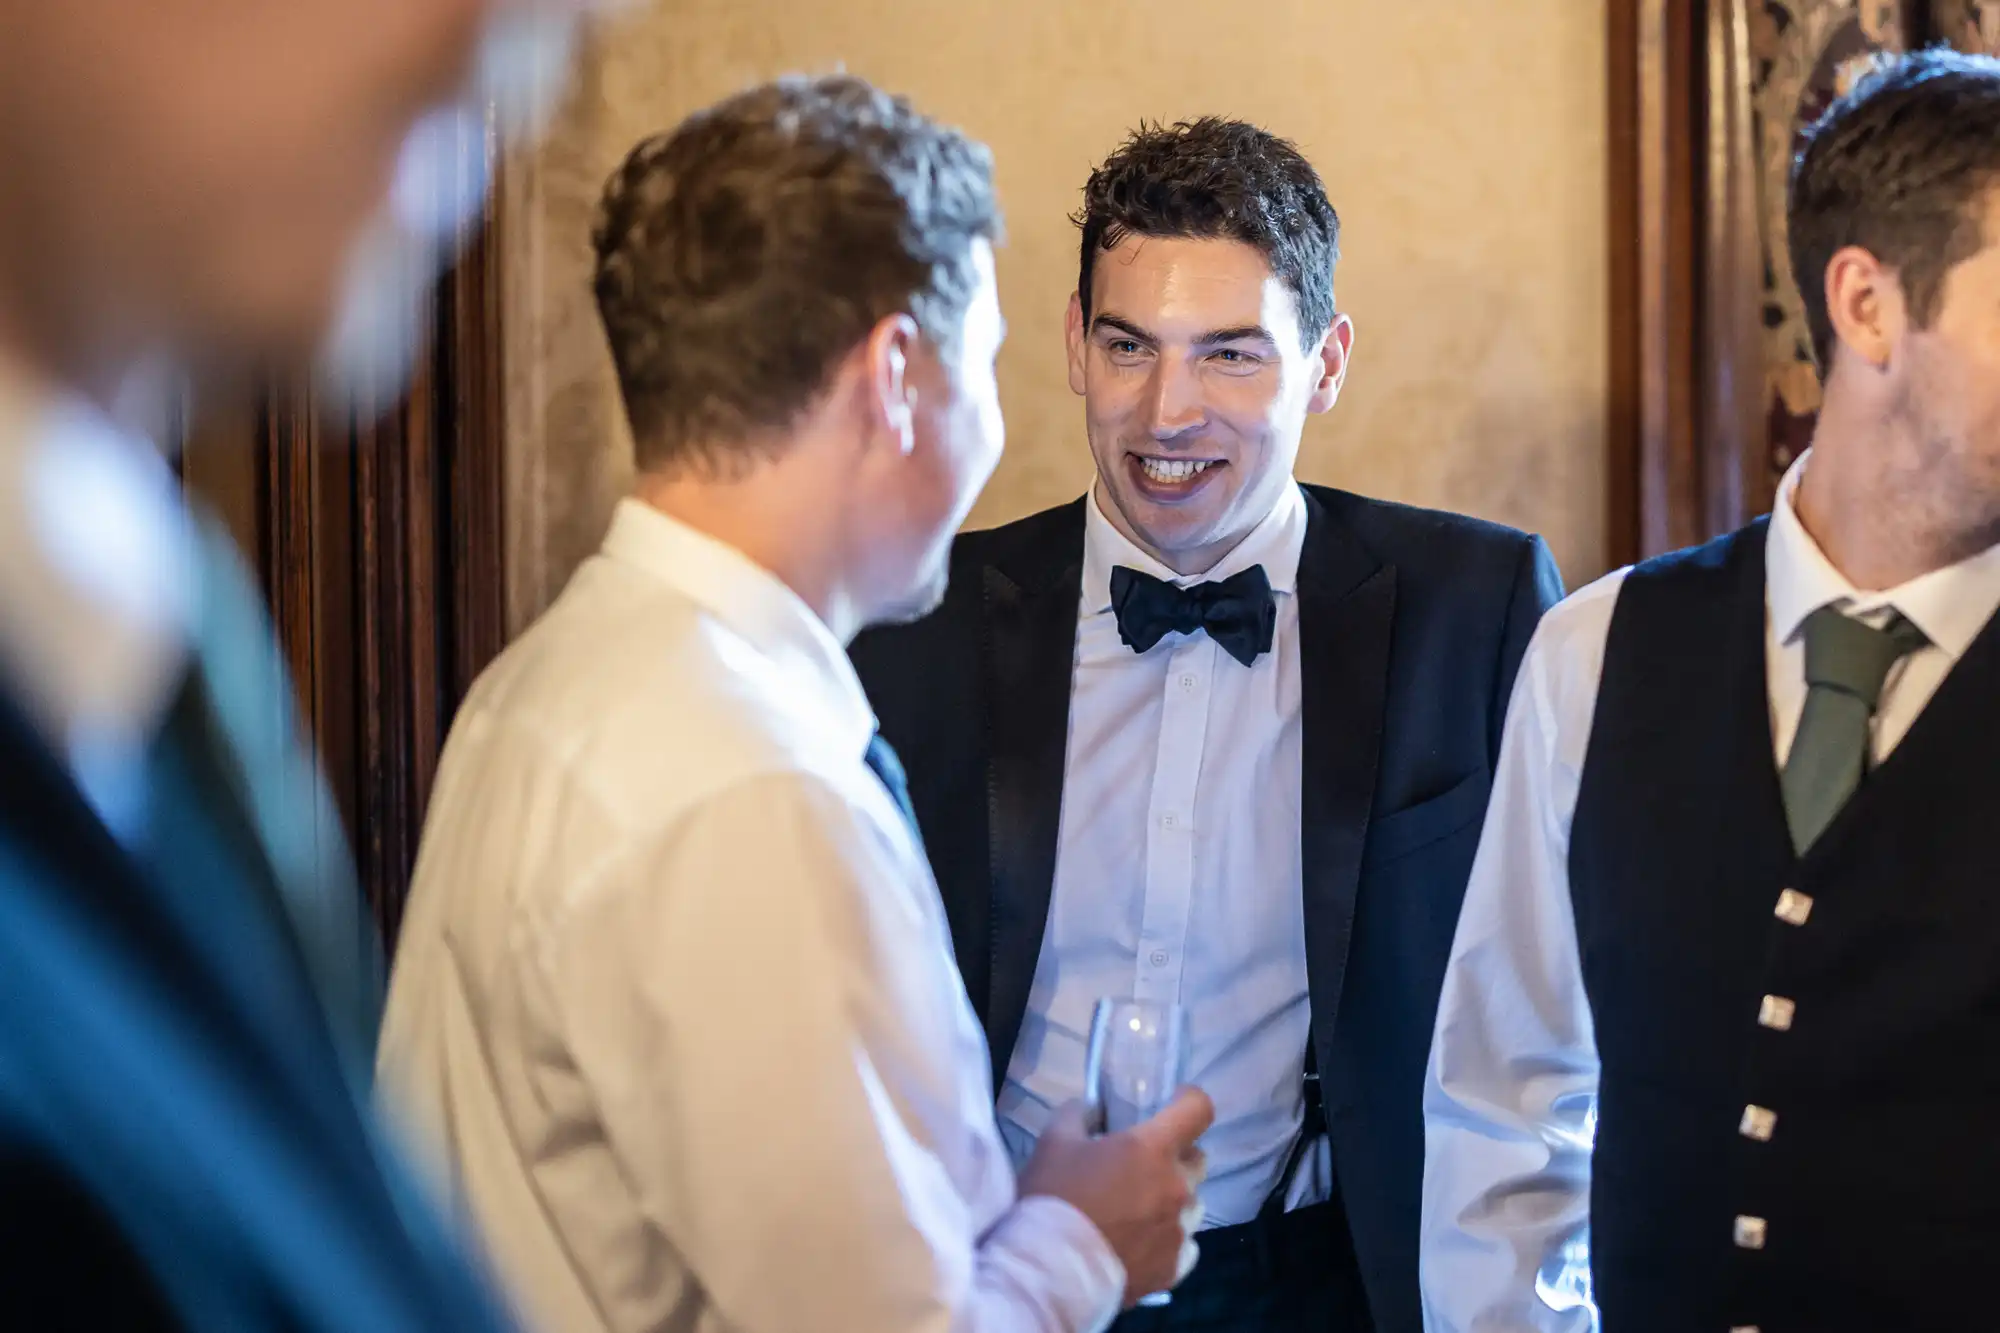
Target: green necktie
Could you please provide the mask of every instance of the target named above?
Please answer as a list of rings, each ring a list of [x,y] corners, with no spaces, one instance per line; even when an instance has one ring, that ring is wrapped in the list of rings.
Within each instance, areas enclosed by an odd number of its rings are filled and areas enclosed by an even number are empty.
[[[1880,630],[1826,606],[1808,615],[1803,624],[1807,694],[1796,735],[1780,779],[1786,815],[1795,848],[1802,856],[1837,815],[1859,785],[1870,759],[1870,722],[1889,671],[1900,658],[1928,644],[1924,633],[1898,613]]]

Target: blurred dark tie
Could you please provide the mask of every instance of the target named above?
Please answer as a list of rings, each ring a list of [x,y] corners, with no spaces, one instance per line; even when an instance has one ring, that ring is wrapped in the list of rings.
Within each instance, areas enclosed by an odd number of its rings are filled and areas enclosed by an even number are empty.
[[[919,850],[923,850],[923,840],[909,793],[906,773],[893,747],[877,732],[870,740],[865,756],[865,763],[886,789],[905,819]]]

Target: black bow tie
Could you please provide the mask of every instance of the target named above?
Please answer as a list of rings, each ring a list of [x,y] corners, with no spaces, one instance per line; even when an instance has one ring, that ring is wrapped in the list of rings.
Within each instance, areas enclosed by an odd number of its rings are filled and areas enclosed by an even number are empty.
[[[1275,603],[1266,572],[1260,564],[1224,580],[1183,588],[1124,566],[1114,567],[1110,579],[1111,599],[1122,641],[1136,652],[1147,652],[1169,632],[1188,634],[1201,630],[1246,667],[1272,648],[1276,621]]]

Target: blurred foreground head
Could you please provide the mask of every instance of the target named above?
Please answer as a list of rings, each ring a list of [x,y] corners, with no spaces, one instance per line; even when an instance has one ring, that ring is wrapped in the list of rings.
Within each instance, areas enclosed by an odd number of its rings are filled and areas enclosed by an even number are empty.
[[[501,26],[553,22],[564,33],[579,0],[0,0],[0,330],[0,354],[40,376],[102,393],[139,357],[167,353],[187,368],[230,368],[302,358],[317,350],[349,294],[359,238],[380,220],[418,123],[457,106],[483,115],[496,90],[482,82],[482,60]],[[435,210],[429,224],[453,231],[477,208],[462,201]]]

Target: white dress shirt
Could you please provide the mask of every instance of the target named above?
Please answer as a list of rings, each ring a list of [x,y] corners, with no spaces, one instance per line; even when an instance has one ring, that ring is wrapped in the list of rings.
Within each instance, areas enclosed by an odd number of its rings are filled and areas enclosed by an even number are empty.
[[[1578,953],[1568,870],[1570,831],[1593,719],[1607,636],[1624,570],[1577,593],[1545,616],[1529,646],[1511,704],[1493,794],[1446,976],[1425,1093],[1427,1147],[1421,1260],[1426,1326],[1433,1333],[1579,1333],[1597,1324],[1588,1296],[1588,1198],[1599,1064]],[[1766,539],[1766,664],[1776,765],[1783,767],[1806,699],[1802,623],[1825,605],[1876,624],[1898,611],[1924,632],[1930,643],[1902,660],[1889,676],[1871,729],[1876,761],[1890,753],[2000,605],[2000,546],[1882,592],[1859,592],[1835,569],[1797,519],[1792,500],[1810,453],[1796,463],[1781,485]]]
[[[1118,1312],[1124,1269],[1088,1219],[1053,1197],[1021,1199],[994,1121],[986,1045],[953,962],[937,887],[902,815],[863,760],[876,723],[841,645],[790,589],[735,550],[628,499],[603,543],[546,615],[480,678],[452,729],[427,822],[379,1053],[385,1093],[439,1152],[446,1187],[484,1233],[495,1268],[541,1328],[754,1333],[1018,1333],[1098,1329]]]
[[[140,835],[145,818],[144,753],[182,676],[197,610],[195,536],[172,472],[153,445],[120,429],[105,414],[81,400],[39,390],[0,366],[0,676],[113,833],[128,841]]]
[[[1017,1158],[1025,1156],[1054,1108],[1082,1094],[1087,1033],[1095,1000],[1112,995],[1182,1003],[1189,1015],[1190,1080],[1213,1097],[1217,1121],[1203,1140],[1209,1171],[1202,1198],[1208,1227],[1250,1221],[1275,1183],[1302,1119],[1302,1068],[1309,1028],[1300,831],[1301,709],[1297,576],[1307,517],[1303,494],[1291,486],[1269,516],[1215,567],[1197,576],[1178,577],[1120,534],[1092,499],[1087,502],[1084,559],[1059,837],[1048,923],[1026,1013],[999,1102],[1004,1131]],[[1274,647],[1246,668],[1202,633],[1169,635],[1142,655],[1122,643],[1111,603],[1110,572],[1120,564],[1180,586],[1224,579],[1261,563],[1277,597]],[[1312,1169],[1301,1170],[1294,1199],[1323,1190],[1324,1144]]]

